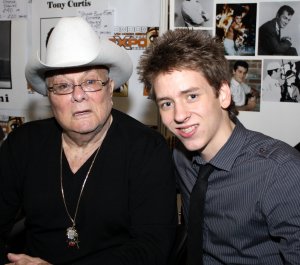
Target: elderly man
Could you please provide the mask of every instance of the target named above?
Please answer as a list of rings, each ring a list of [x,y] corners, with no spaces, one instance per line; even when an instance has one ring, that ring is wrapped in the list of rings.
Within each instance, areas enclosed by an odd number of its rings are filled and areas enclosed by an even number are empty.
[[[25,252],[20,254],[8,254],[9,264],[73,264],[146,265],[165,264],[174,238],[176,219],[176,190],[171,157],[166,141],[161,135],[130,117],[112,108],[112,91],[128,80],[132,72],[132,63],[125,50],[108,40],[101,40],[84,19],[76,18],[62,18],[55,27],[49,39],[45,62],[35,57],[30,60],[26,68],[26,78],[34,90],[49,97],[54,117],[49,119],[26,123],[11,133],[0,148],[0,262],[4,265],[5,245],[6,236],[11,227],[18,210],[22,209],[26,218],[27,243]]]

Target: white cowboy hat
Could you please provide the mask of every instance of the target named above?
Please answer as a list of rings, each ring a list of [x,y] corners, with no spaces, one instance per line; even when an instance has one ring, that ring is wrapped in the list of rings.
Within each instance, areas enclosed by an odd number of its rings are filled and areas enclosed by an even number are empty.
[[[34,90],[43,95],[47,95],[47,87],[45,81],[45,73],[50,70],[64,69],[68,68],[103,65],[109,68],[109,76],[115,83],[115,89],[119,87],[129,79],[133,70],[132,62],[125,50],[109,40],[100,39],[96,33],[88,23],[87,21],[80,17],[68,17],[60,19],[54,28],[49,39],[46,52],[45,62],[42,61],[36,53],[28,62],[25,71],[25,75],[28,82]]]

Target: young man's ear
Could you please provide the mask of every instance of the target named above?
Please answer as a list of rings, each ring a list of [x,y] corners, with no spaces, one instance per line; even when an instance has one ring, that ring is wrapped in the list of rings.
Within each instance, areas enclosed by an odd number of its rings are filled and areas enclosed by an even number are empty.
[[[228,83],[223,83],[219,91],[219,99],[221,107],[225,109],[230,105],[231,101],[231,92],[230,87]]]

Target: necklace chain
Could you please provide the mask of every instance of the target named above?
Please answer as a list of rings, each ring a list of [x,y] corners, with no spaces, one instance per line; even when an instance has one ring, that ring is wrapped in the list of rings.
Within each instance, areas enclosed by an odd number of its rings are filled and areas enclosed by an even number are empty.
[[[79,237],[78,233],[76,229],[76,219],[78,210],[82,195],[85,185],[90,173],[103,141],[109,128],[111,124],[113,119],[111,115],[110,114],[106,122],[108,122],[103,134],[99,142],[100,142],[99,146],[96,151],[90,166],[83,182],[77,202],[74,215],[73,219],[69,211],[66,203],[63,185],[62,163],[63,149],[63,134],[62,137],[62,141],[60,157],[60,180],[61,192],[66,212],[72,224],[72,226],[67,228],[66,233],[67,238],[68,246],[72,247],[77,246],[75,247],[79,248],[79,241],[78,237]]]
[[[73,219],[69,211],[66,203],[63,185],[62,163],[63,150],[63,146],[61,146],[60,161],[60,181],[62,197],[66,212],[69,218],[72,223],[72,227],[67,228],[67,234],[68,242],[69,246],[77,246],[77,248],[79,248],[78,243],[79,243],[77,230],[76,229],[76,218],[80,202],[85,185],[95,161],[101,146],[101,143],[100,145],[97,149],[87,173],[83,182],[77,202],[75,211]]]
[[[83,183],[81,189],[77,202],[75,213],[73,219],[70,214],[67,206],[66,203],[63,186],[63,182],[62,167],[62,157],[63,149],[61,146],[61,157],[60,162],[61,168],[60,166],[61,175],[60,173],[61,179],[60,177],[61,185],[61,189],[63,200],[65,207],[67,213],[73,225],[75,226],[75,222],[78,210],[78,209],[82,194],[83,191],[87,180],[89,176],[90,172],[92,168],[98,153],[100,149],[101,144],[97,149],[97,150],[92,161],[85,178]]]

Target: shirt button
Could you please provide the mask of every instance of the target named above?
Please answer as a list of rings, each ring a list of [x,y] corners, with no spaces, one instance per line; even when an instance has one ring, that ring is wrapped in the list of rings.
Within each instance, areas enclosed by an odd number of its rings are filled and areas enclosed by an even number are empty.
[[[266,149],[264,148],[260,148],[259,151],[259,153],[264,154],[266,153]]]

